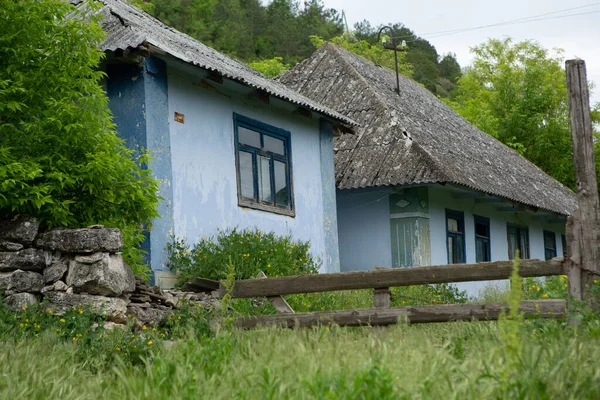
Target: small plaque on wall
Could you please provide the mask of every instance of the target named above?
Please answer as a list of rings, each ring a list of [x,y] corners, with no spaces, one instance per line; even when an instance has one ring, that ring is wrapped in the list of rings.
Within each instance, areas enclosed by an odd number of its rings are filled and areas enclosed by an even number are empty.
[[[184,114],[183,114],[176,112],[174,114],[174,119],[175,121],[183,124],[184,122]]]

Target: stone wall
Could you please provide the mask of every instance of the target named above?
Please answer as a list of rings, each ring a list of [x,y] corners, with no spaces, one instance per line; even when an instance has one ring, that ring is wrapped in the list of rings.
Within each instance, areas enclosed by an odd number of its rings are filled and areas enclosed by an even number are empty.
[[[122,238],[119,230],[106,228],[100,225],[81,229],[57,229],[46,232],[39,233],[39,222],[34,218],[23,216],[18,216],[0,221],[0,293],[4,292],[4,302],[17,309],[45,300],[53,311],[60,314],[71,308],[80,304],[85,304],[98,313],[104,313],[108,319],[117,322],[122,322],[127,312],[128,295],[135,290],[135,277],[130,267],[125,264],[119,252],[122,245]]]
[[[76,306],[85,305],[98,314],[104,314],[109,321],[123,323],[129,315],[139,324],[158,324],[168,316],[173,309],[183,304],[182,300],[201,303],[205,308],[213,308],[219,303],[208,294],[163,290],[159,287],[148,287],[144,281],[135,277],[132,270],[124,261],[119,252],[123,244],[120,230],[96,225],[80,229],[56,229],[45,232],[39,232],[40,223],[34,218],[26,216],[16,216],[9,219],[0,219],[0,292],[6,304],[18,310],[41,301],[46,302],[49,309],[59,315]]]

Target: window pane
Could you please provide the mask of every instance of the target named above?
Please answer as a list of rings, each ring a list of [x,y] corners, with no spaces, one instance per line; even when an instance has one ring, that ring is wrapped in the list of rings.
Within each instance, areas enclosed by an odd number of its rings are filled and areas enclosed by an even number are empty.
[[[449,262],[450,264],[454,263],[455,256],[454,249],[454,239],[452,236],[448,236],[448,248],[449,258],[448,256]]]
[[[271,203],[273,202],[271,194],[271,181],[270,162],[269,158],[261,156],[257,156],[258,166],[258,174],[259,196],[260,201],[263,201]]]
[[[260,141],[260,132],[253,131],[239,125],[238,130],[238,139],[239,143],[252,146],[257,148],[261,148]]]
[[[458,235],[455,239],[455,248],[454,252],[456,257],[455,258],[454,263],[463,263],[464,261],[463,248],[463,237]]]
[[[527,235],[527,230],[525,229],[519,229],[519,242],[520,258],[523,259],[528,259],[529,257],[529,247]]]
[[[485,261],[484,252],[484,244],[482,240],[476,240],[476,262],[483,262]]]
[[[287,179],[287,171],[286,164],[278,161],[274,161],[275,182],[276,200],[276,204],[281,207],[289,208],[288,194]]]
[[[475,225],[476,233],[477,236],[484,237],[488,237],[488,228],[487,224],[481,222],[477,222]]]
[[[544,235],[545,244],[545,248],[550,249],[555,249],[555,241],[554,234],[549,232]]]
[[[451,232],[460,232],[459,229],[459,227],[458,220],[453,218],[448,218],[448,231]]]
[[[284,155],[285,155],[284,146],[284,141],[267,135],[264,135],[263,139],[264,143],[264,150],[272,152],[277,154]]]
[[[255,197],[254,189],[253,168],[252,154],[247,152],[239,151],[239,175],[241,191],[241,195],[243,198],[254,199]]]

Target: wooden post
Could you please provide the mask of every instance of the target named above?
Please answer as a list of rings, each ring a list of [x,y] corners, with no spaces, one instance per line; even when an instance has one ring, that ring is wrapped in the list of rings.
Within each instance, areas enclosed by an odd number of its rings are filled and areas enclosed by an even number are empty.
[[[569,101],[571,132],[575,170],[578,207],[568,225],[569,256],[571,264],[568,274],[569,278],[569,293],[576,300],[583,300],[589,304],[592,299],[587,296],[588,289],[595,275],[600,275],[600,260],[598,214],[598,205],[599,201],[594,154],[593,132],[589,104],[589,94],[584,60],[567,60],[566,65],[566,72]]]
[[[272,304],[272,306],[276,309],[277,313],[284,314],[292,314],[295,312],[282,296],[267,296],[268,301]],[[257,279],[265,279],[267,278],[266,274],[262,271],[257,274]]]
[[[390,304],[390,289],[388,288],[375,288],[374,291],[374,298],[373,307],[378,308],[389,308]]]

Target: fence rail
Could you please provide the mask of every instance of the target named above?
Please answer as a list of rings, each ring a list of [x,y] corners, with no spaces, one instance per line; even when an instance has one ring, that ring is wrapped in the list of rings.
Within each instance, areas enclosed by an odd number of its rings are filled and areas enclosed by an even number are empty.
[[[458,321],[487,320],[497,320],[507,305],[503,303],[488,303],[486,304],[447,304],[443,305],[364,309],[305,313],[267,315],[243,317],[236,319],[233,323],[235,327],[243,329],[252,329],[261,326],[275,326],[291,328],[334,325],[345,326],[383,326],[395,324],[404,321],[411,323],[424,323]],[[521,301],[520,309],[526,317],[561,318],[566,316],[566,300],[542,300],[540,301]]]
[[[384,288],[425,284],[449,283],[475,281],[500,280],[509,278],[512,272],[513,266],[513,261],[501,261],[471,264],[459,264],[435,266],[388,269],[379,269],[368,271],[350,272],[270,278],[266,279],[253,279],[237,281],[231,294],[233,298],[245,298],[334,291]],[[533,259],[520,260],[519,272],[522,277],[538,277],[567,274],[561,257],[546,261]],[[225,293],[225,289],[222,284],[216,294],[222,297]]]

